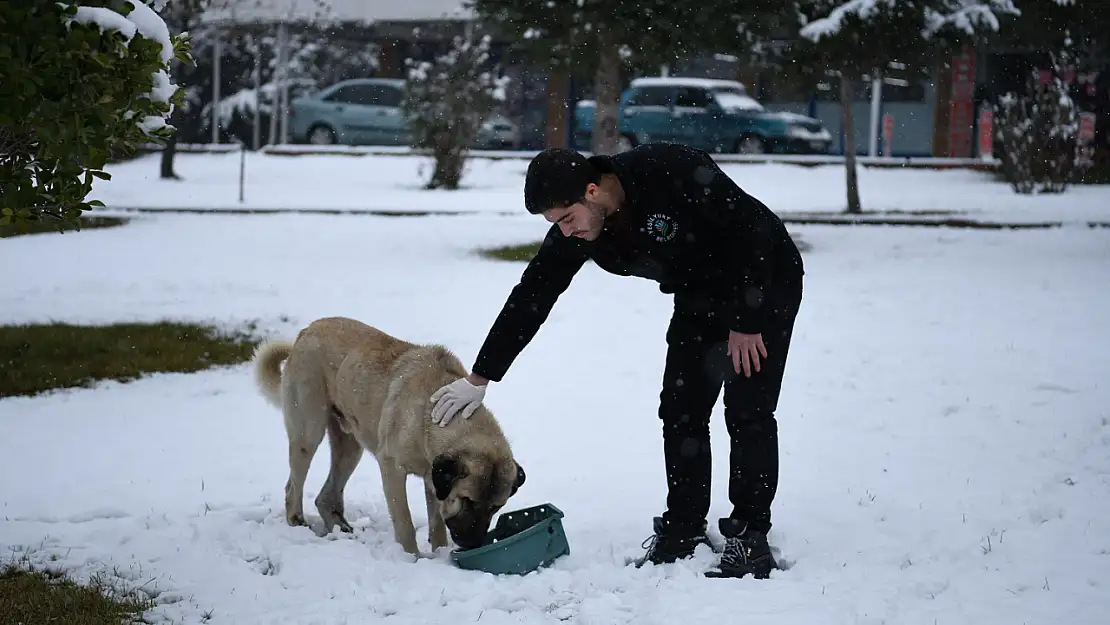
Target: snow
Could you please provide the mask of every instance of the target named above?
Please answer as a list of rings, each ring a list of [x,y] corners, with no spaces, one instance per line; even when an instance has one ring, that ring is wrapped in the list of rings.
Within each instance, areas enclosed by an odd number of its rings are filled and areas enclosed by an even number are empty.
[[[849,16],[855,16],[862,20],[866,20],[878,11],[877,2],[882,2],[888,6],[897,0],[848,0],[833,9],[826,17],[814,20],[804,25],[800,32],[801,36],[816,42],[823,37],[832,36],[838,33],[842,25],[842,21]]]
[[[109,8],[78,6],[76,14],[69,20],[85,24],[96,25],[103,31],[115,30],[125,37],[125,45],[130,42],[136,34],[156,42],[160,45],[160,58],[167,69],[174,56],[173,46],[168,27],[154,9],[138,0],[126,0],[132,7],[131,13],[125,16]],[[178,86],[172,82],[166,69],[161,69],[153,74],[153,87],[149,95],[151,101],[169,103]],[[167,125],[166,119],[173,113],[173,104],[165,116],[148,115],[137,122],[141,129],[149,134]],[[164,6],[164,1],[155,6],[159,7]]]
[[[732,111],[765,111],[763,105],[753,98],[735,92],[727,91],[716,91],[714,94],[715,99],[722,108]]]
[[[1011,0],[938,0],[933,2],[933,6],[926,6],[924,10],[923,36],[930,36],[946,25],[951,25],[968,34],[973,34],[985,27],[991,31],[998,31],[999,22],[996,14],[1017,15],[1018,11]],[[903,0],[847,0],[836,6],[827,16],[803,24],[799,32],[801,36],[815,42],[822,38],[838,34],[843,24],[843,20],[851,16],[866,21],[881,11],[890,11]],[[914,5],[921,4],[915,0],[906,4]]]
[[[159,179],[159,153],[106,167],[112,181],[95,180],[90,199],[99,199],[112,209],[274,210],[283,209],[311,211],[470,212],[524,215],[522,192],[528,162],[526,158],[470,158],[460,191],[420,191],[431,172],[431,159],[410,155],[372,156],[331,155],[293,156],[246,152],[244,202],[239,202],[239,152],[219,154],[178,153],[174,165],[183,182]],[[1110,221],[1110,185],[1073,186],[1064,194],[1044,196],[1021,196],[991,174],[961,169],[945,170],[859,167],[858,172],[863,207],[870,211],[962,211],[965,216],[991,221],[1083,223],[1087,221]],[[725,164],[721,167],[741,186],[783,215],[842,212],[846,204],[845,173],[842,164],[807,166],[776,164]]]
[[[286,444],[280,416],[255,391],[246,365],[0,402],[0,551],[28,549],[31,560],[68,570],[82,579],[102,571],[159,596],[158,614],[189,624],[500,623],[658,624],[684,622],[767,624],[1096,623],[1110,610],[1110,393],[1105,323],[1110,314],[1110,228],[1001,231],[801,226],[791,229],[808,244],[806,293],[780,408],[782,476],[771,539],[792,567],[766,580],[711,580],[696,575],[712,563],[704,551],[692,562],[638,570],[621,564],[640,551],[665,492],[656,405],[670,301],[651,282],[615,277],[587,264],[505,379],[486,395],[530,477],[509,508],[552,502],[563,510],[572,553],[536,575],[499,578],[455,569],[445,554],[411,563],[394,543],[375,464],[364,459],[346,490],[356,535],[319,538],[282,520]],[[0,245],[0,264],[36,267],[33,282],[15,271],[0,275],[0,317],[4,323],[56,320],[93,323],[169,317],[237,324],[256,319],[268,334],[289,337],[314,317],[343,313],[413,340],[446,342],[468,365],[524,265],[483,260],[471,252],[477,247],[537,240],[548,227],[539,217],[484,214],[409,218],[316,214],[242,215],[142,214],[125,227],[13,238]],[[711,522],[726,511],[727,441],[719,404],[712,419],[715,482]],[[404,163],[346,157],[363,165],[367,201],[397,182]],[[326,200],[338,197],[303,159],[283,159],[302,173],[275,194],[312,183]],[[312,502],[327,471],[329,453],[323,444],[309,473],[305,508],[318,523]],[[445,193],[443,203],[470,209],[488,195]],[[433,194],[393,189],[393,201],[417,205]],[[426,522],[415,477],[408,497],[418,526]],[[186,176],[200,177],[199,161],[182,159]],[[520,180],[511,176],[503,191],[516,201]],[[479,175],[490,185],[496,168]]]
[[[241,23],[268,23],[304,21],[329,22],[353,22],[370,23],[387,21],[468,20],[474,15],[462,0],[408,0],[402,3],[391,0],[251,0],[251,2],[232,2],[214,5],[204,13],[201,22],[235,21]]]
[[[117,31],[129,42],[137,32],[137,25],[126,17],[109,8],[99,7],[78,6],[75,15],[71,16],[70,21],[88,25],[98,26],[101,31]]]

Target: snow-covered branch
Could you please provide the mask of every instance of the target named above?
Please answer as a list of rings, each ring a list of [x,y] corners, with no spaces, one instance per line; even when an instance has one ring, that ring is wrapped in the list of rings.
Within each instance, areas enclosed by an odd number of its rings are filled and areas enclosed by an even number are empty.
[[[121,0],[116,6],[128,5],[130,9],[125,16],[115,8],[76,5],[76,14],[66,20],[67,27],[72,22],[95,26],[102,32],[118,32],[123,38],[123,46],[128,47],[136,35],[155,42],[160,46],[160,56],[163,66],[152,75],[153,88],[148,95],[151,101],[166,104],[168,109],[164,116],[148,115],[136,123],[145,132],[149,134],[167,125],[166,121],[173,111],[171,100],[178,86],[170,80],[168,70],[174,55],[174,48],[167,25],[153,7],[136,0]],[[159,8],[165,5],[166,0],[150,0],[153,6]],[[71,6],[60,2],[61,6]],[[121,48],[120,55],[125,54]]]
[[[922,5],[924,20],[921,26],[921,36],[929,38],[948,26],[971,35],[985,28],[994,31],[999,30],[999,15],[1021,15],[1013,0],[933,0],[929,3],[918,0],[845,0],[836,6],[824,17],[802,24],[799,34],[814,43],[822,38],[839,34],[845,22],[851,18],[867,22],[883,12],[896,10],[901,5],[906,5],[908,15],[913,15],[913,9]],[[1059,3],[1073,2],[1075,0],[1054,0]]]

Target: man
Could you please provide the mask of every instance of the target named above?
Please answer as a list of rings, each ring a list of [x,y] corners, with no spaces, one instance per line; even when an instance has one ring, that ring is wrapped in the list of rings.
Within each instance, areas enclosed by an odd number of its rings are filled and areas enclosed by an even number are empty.
[[[766,578],[775,564],[765,537],[771,526],[770,510],[778,479],[777,405],[791,334],[802,296],[803,266],[800,253],[777,215],[737,186],[705,152],[676,144],[654,143],[613,156],[586,157],[569,149],[547,149],[531,160],[525,180],[525,202],[528,212],[542,215],[553,224],[491,328],[468,377],[445,386],[433,394],[432,421],[446,426],[457,413],[467,419],[484,396],[488,381],[500,381],[516,357],[530,341],[586,259],[614,274],[657,280],[662,292],[674,294],[674,311],[666,336],[668,347],[659,405],[668,488],[665,512],[654,519],[652,543],[637,564],[672,562],[692,555],[698,544],[710,545],[706,532],[710,498],[711,462],[709,432],[710,415],[723,385],[726,424],[731,441],[729,495],[734,511],[718,525],[726,541],[719,565],[709,576]]]

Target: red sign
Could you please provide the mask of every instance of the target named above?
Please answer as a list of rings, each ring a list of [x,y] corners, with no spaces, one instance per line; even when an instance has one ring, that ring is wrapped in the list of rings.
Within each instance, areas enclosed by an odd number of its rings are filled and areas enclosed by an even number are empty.
[[[993,156],[993,111],[988,107],[984,106],[979,113],[979,157],[987,160]]]
[[[972,157],[973,145],[972,129],[974,118],[975,58],[973,48],[968,48],[962,53],[953,59],[951,79],[952,83],[950,102],[948,157]]]
[[[1077,139],[1080,144],[1089,144],[1093,142],[1095,136],[1096,114],[1091,112],[1085,112],[1080,114],[1078,135]]]
[[[892,114],[888,113],[883,115],[882,125],[883,146],[882,151],[885,157],[892,157],[892,141],[894,133],[894,119]]]

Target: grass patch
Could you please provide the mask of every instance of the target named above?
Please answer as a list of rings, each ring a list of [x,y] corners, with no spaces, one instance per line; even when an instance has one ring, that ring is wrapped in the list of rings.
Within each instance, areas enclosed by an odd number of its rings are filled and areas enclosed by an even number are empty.
[[[540,249],[543,241],[537,241],[532,243],[504,246],[493,248],[487,248],[479,250],[479,254],[487,259],[514,262],[529,262]],[[798,234],[792,234],[791,236],[802,253],[810,250],[809,244],[802,240]]]
[[[5,225],[0,225],[0,238],[5,238],[23,235],[68,232],[77,231],[75,227],[64,222],[46,221],[26,221],[20,224],[12,223]],[[82,216],[79,220],[81,230],[124,226],[129,220],[125,218],[115,217],[88,217]]]
[[[539,250],[542,244],[542,240],[527,244],[504,246],[479,250],[480,255],[488,259],[515,262],[527,262],[531,260]]]
[[[29,396],[58,389],[90,386],[102,380],[130,381],[152,373],[190,373],[217,366],[238,364],[249,360],[259,340],[246,333],[226,333],[212,327],[188,323],[160,322],[156,323],[123,323],[99,326],[84,326],[61,323],[0,326],[0,397]]]
[[[94,577],[88,585],[79,585],[61,573],[45,570],[34,570],[25,565],[8,564],[0,573],[0,611],[4,623],[25,624],[72,623],[86,625],[117,625],[143,622],[142,615],[156,605],[153,600],[140,594],[128,594],[117,591],[101,577]]]

